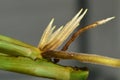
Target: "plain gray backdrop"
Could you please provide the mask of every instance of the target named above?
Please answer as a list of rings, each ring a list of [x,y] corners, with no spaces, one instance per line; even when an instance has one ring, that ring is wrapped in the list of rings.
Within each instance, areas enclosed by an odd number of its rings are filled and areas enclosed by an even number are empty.
[[[1,34],[12,37],[30,44],[37,46],[37,45],[42,34],[44,29],[45,29],[49,22],[54,16],[55,20],[54,24],[58,27],[65,24],[67,22],[83,7],[79,7],[79,5],[83,5],[86,4],[79,3],[79,0],[0,0],[0,34]],[[87,2],[88,8],[89,9],[86,17],[83,19],[86,23],[79,27],[82,27],[89,24],[101,19],[113,16],[116,16],[116,19],[98,27],[99,28],[92,29],[88,31],[85,34],[87,35],[80,35],[83,37],[78,38],[72,45],[69,49],[69,51],[80,52],[82,51],[81,48],[86,44],[82,38],[86,37],[87,45],[86,50],[82,50],[85,52],[89,53],[93,53],[101,55],[104,55],[117,58],[120,58],[120,25],[120,6],[118,5],[120,2],[119,0],[89,0],[91,1],[84,0]],[[89,80],[120,80],[120,69],[90,64],[84,64],[77,61],[71,61],[66,60],[68,61],[61,61],[60,63],[64,65],[81,66],[88,66],[90,71]],[[10,72],[4,71],[0,71],[0,80],[50,80],[26,75]],[[84,44],[83,43],[80,42],[84,42]]]

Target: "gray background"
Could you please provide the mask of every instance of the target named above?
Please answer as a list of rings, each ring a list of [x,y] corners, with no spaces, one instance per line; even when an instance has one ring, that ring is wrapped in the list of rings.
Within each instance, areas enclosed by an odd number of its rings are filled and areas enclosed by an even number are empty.
[[[55,19],[55,25],[59,26],[63,25],[68,21],[78,12],[80,8],[85,7],[89,9],[89,10],[86,16],[83,20],[84,25],[83,23],[80,27],[82,27],[98,20],[109,17],[114,16],[116,16],[116,19],[108,23],[98,27],[99,28],[92,29],[86,32],[79,38],[75,41],[69,49],[69,51],[80,52],[95,53],[100,55],[104,55],[112,57],[120,58],[120,30],[120,26],[119,28],[120,22],[120,6],[118,5],[120,2],[119,0],[90,0],[92,1],[84,0],[83,2],[79,0],[28,0],[0,0],[0,34],[6,35],[23,41],[33,45],[37,46],[38,43],[43,31],[46,27],[50,20],[54,17]],[[96,65],[91,64],[87,64],[81,63],[77,61],[70,61],[66,60],[68,61],[62,61],[59,63],[66,65],[82,66],[86,66],[90,68],[90,73],[89,80],[120,80],[120,69],[116,69],[114,68]],[[48,80],[50,79],[45,79],[21,74],[4,71],[0,71],[0,80]]]

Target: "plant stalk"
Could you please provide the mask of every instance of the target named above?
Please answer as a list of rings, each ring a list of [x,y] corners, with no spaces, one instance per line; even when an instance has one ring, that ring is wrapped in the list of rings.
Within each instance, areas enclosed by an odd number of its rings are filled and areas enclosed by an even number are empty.
[[[88,71],[85,70],[85,71],[78,68],[66,67],[55,64],[51,62],[46,61],[48,60],[39,59],[35,61],[29,58],[21,57],[14,57],[10,56],[0,55],[0,69],[14,72],[22,73],[34,76],[49,78],[57,80],[86,80],[86,79],[88,75]]]

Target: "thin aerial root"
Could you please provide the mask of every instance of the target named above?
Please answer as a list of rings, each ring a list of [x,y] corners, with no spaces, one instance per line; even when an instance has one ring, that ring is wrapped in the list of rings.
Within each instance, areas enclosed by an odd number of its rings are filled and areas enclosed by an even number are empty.
[[[67,42],[62,49],[62,51],[66,51],[72,42],[82,33],[89,29],[94,28],[97,26],[98,26],[107,22],[115,18],[116,17],[109,17],[111,18],[104,19],[96,22],[92,24],[87,26],[80,29],[71,36],[71,37]]]

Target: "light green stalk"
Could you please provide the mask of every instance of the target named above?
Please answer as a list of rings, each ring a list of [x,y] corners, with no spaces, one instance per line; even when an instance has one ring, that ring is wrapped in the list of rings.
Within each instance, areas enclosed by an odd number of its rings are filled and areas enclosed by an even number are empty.
[[[41,51],[37,48],[27,44],[18,40],[8,37],[1,35],[0,36],[0,52],[2,52],[2,53],[11,55],[16,56],[24,56],[34,59],[38,58],[42,58],[41,53]]]
[[[84,71],[77,68],[77,69],[70,67],[65,67],[55,64],[52,63],[45,60],[40,59],[35,61],[31,59],[23,57],[16,57],[6,56],[0,55],[0,69],[10,71],[21,73],[27,74],[40,77],[50,78],[58,80],[86,80],[86,79],[88,75],[88,71]]]
[[[35,49],[34,48],[34,47],[21,41],[11,38],[6,36],[0,35],[0,41],[4,41],[14,44],[26,47],[31,48]]]

